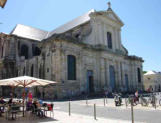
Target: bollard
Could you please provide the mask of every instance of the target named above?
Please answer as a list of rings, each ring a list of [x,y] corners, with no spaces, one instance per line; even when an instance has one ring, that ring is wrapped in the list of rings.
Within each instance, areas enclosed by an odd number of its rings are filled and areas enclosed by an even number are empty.
[[[104,101],[104,107],[105,105],[105,97],[103,101]]]
[[[71,114],[71,109],[70,100],[69,103],[69,117]]]
[[[134,118],[133,105],[133,100],[131,98],[131,117],[132,123],[134,123]]]
[[[86,96],[86,104],[88,107],[88,98]]]
[[[155,103],[155,110],[156,108],[156,98],[154,99]]]
[[[127,102],[125,97],[125,105],[127,109]]]
[[[96,104],[94,104],[94,118],[96,121]]]
[[[107,96],[105,97],[106,101],[106,105],[107,103]]]

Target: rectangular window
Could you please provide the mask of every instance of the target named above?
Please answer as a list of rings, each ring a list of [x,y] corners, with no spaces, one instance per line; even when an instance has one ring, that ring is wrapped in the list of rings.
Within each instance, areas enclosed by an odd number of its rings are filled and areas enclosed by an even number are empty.
[[[67,60],[68,64],[67,62],[68,66],[68,80],[76,80],[76,60],[75,56],[69,55],[68,56],[68,62]]]
[[[138,80],[139,83],[141,83],[141,75],[140,68],[137,68]]]
[[[107,32],[107,44],[109,49],[112,49],[112,36],[110,32]]]
[[[47,68],[47,72],[49,72],[49,68]]]

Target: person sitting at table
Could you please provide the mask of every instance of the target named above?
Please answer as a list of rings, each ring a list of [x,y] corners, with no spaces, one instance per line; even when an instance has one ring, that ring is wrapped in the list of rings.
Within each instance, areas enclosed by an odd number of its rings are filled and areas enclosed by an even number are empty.
[[[6,103],[3,98],[2,96],[0,99],[0,104],[5,104]]]
[[[29,99],[27,103],[27,108],[26,106],[27,110],[26,108],[27,111],[32,110],[32,99]]]
[[[43,115],[43,111],[40,109],[41,105],[39,102],[40,101],[34,100],[33,105],[33,107],[32,112],[37,114],[38,116],[42,117]]]
[[[13,99],[11,99],[13,98],[9,99],[8,103],[9,105],[10,107],[13,102]]]
[[[4,107],[2,107],[4,106],[0,107],[0,117],[3,112],[4,114]],[[2,104],[2,105],[6,103],[3,99],[3,97],[1,97],[0,100],[0,104]]]
[[[3,98],[2,96],[0,99],[0,104],[2,104],[2,105],[6,103]],[[4,107],[1,107],[0,110],[1,113],[5,112],[4,111]]]
[[[2,116],[2,111],[0,109],[0,116]]]

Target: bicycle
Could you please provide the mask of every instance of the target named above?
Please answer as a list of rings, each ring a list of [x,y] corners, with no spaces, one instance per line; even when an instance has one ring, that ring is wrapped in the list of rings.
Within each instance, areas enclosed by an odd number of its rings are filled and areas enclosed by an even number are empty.
[[[157,99],[154,94],[151,94],[148,100],[148,105],[151,104],[152,104],[153,107],[156,107],[156,103]]]
[[[148,106],[148,100],[141,95],[140,94],[140,98],[139,99],[142,106]]]
[[[129,95],[129,97],[125,99],[125,103],[127,107],[130,103],[131,105],[131,101],[133,101],[133,104],[132,102],[133,106],[136,106],[139,102],[134,99],[136,98],[132,95]]]

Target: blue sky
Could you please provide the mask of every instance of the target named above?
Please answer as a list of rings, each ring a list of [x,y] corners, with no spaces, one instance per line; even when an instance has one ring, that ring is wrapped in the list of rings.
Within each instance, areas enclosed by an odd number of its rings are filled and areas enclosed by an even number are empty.
[[[150,70],[161,71],[161,12],[161,0],[111,0],[112,8],[117,15],[121,18],[125,25],[122,29],[122,42],[124,46],[128,49],[130,55],[136,55],[142,57],[145,61],[143,65],[143,70]],[[18,24],[22,24],[39,28],[48,31],[50,31],[63,24],[83,14],[92,9],[99,10],[107,10],[107,4],[108,0],[44,0],[8,0],[8,1],[4,9],[0,9],[0,22],[4,24],[0,24],[0,32],[8,33]]]

